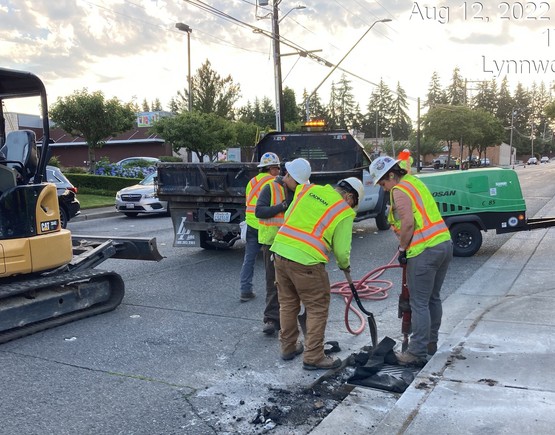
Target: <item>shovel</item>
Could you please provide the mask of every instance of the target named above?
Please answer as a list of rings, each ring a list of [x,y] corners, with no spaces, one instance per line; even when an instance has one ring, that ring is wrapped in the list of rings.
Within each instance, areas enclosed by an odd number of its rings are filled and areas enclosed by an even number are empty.
[[[349,271],[345,270],[344,269],[344,273],[355,300],[359,308],[363,313],[367,315],[368,324],[370,329],[370,333],[372,342],[372,348],[374,349],[378,346],[377,329],[377,325],[373,313],[366,310],[362,304],[360,298],[356,289],[354,285]]]

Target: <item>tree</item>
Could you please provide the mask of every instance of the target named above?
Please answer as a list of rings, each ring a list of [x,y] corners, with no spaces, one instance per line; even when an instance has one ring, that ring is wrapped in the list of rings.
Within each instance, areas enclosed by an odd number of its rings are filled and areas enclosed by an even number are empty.
[[[393,101],[393,112],[391,130],[391,134],[395,140],[408,140],[412,128],[411,124],[411,120],[407,112],[408,108],[407,97],[406,93],[398,81],[397,85],[396,96]]]
[[[136,118],[136,114],[133,110],[131,103],[123,104],[116,98],[106,100],[102,92],[98,91],[90,93],[84,88],[80,91],[75,91],[72,95],[58,99],[51,109],[50,114],[52,121],[65,131],[75,137],[83,137],[88,147],[89,170],[93,173],[95,164],[95,149],[103,146],[106,138],[130,130],[134,125]]]
[[[299,112],[298,114],[296,99],[294,90],[286,86],[283,92],[283,112],[282,116],[285,123],[297,123],[300,121]]]
[[[390,89],[381,78],[379,85],[373,92],[370,98],[367,108],[368,109],[367,116],[362,127],[362,130],[367,137],[374,137],[378,138],[388,136],[390,136],[390,128],[392,125],[392,121],[394,114],[393,98]]]
[[[151,104],[151,111],[162,111],[163,109],[162,105],[158,97]]]
[[[442,90],[438,73],[434,72],[431,79],[426,100],[424,103],[424,107],[432,108],[435,105],[448,103],[446,94],[444,90]]]
[[[472,121],[469,108],[465,106],[447,106],[438,106],[429,110],[427,114],[423,117],[422,132],[427,141],[443,141],[447,142],[448,148],[448,159],[451,157],[452,141],[459,141],[462,147],[463,140],[473,139],[476,135],[472,125]]]
[[[176,152],[183,148],[195,153],[201,163],[204,159],[204,156],[208,156],[211,162],[217,159],[218,153],[223,151],[230,146],[235,146],[237,138],[233,123],[213,113],[206,114],[194,111],[192,112],[183,112],[175,116],[169,117],[162,117],[152,126],[151,131],[158,134],[168,142],[172,144],[172,148]]]
[[[240,86],[234,83],[230,75],[224,78],[212,69],[210,62],[207,59],[204,64],[198,69],[192,79],[193,109],[205,114],[212,113],[226,119],[234,119],[234,112],[233,107],[240,96]],[[178,91],[177,100],[180,110],[183,111],[188,108],[188,91],[184,89],[184,92]]]
[[[347,79],[346,75],[342,73],[340,80],[336,86],[332,88],[332,94],[334,113],[335,127],[342,129],[348,129],[352,128],[357,109],[357,105],[352,90],[351,81]],[[332,106],[332,102],[330,100],[330,110]]]
[[[476,133],[475,137],[468,141],[469,145],[472,149],[477,148],[480,155],[485,157],[485,152],[488,147],[498,145],[503,139],[505,131],[503,126],[500,120],[487,110],[480,108],[471,111],[471,122]],[[470,151],[469,156],[473,153]]]
[[[467,105],[466,83],[460,74],[460,70],[457,66],[453,72],[451,84],[449,86],[447,90],[447,94],[448,104],[456,106],[463,105]]]
[[[148,103],[146,99],[147,98],[144,98],[142,104],[142,111],[145,112],[149,112],[150,110],[149,104]]]
[[[497,85],[495,79],[490,80],[492,81],[482,81],[478,83],[478,91],[476,95],[472,98],[471,106],[476,109],[480,108],[485,110],[493,114],[497,113],[498,104],[498,100]]]

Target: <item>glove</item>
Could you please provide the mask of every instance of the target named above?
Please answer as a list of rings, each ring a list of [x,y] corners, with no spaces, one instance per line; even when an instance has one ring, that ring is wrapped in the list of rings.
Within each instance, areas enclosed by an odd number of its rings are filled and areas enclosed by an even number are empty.
[[[406,265],[407,263],[406,250],[401,250],[399,247],[398,254],[398,261],[400,265]]]
[[[288,206],[287,202],[285,201],[284,200],[281,204],[282,206],[284,211],[287,210]]]

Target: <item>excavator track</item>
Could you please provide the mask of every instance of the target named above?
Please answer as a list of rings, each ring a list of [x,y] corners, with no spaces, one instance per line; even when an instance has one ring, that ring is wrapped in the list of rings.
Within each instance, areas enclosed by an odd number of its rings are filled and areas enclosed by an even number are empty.
[[[121,303],[124,295],[124,283],[120,275],[114,272],[95,269],[89,269],[83,271],[65,272],[52,276],[3,282],[0,288],[0,343],[2,343],[67,323],[113,310]]]

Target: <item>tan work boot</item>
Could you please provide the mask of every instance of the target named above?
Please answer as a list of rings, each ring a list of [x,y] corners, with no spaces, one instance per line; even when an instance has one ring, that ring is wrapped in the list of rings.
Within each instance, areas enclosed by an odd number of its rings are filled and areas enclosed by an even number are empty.
[[[429,342],[427,346],[427,354],[430,355],[434,355],[437,351],[437,342]]]
[[[331,369],[337,368],[341,366],[341,359],[337,358],[335,359],[331,357],[326,355],[321,360],[314,364],[303,363],[303,369],[308,370]]]
[[[281,358],[284,360],[290,360],[294,358],[296,356],[300,354],[304,351],[304,347],[302,342],[297,342],[295,350],[291,352],[287,353],[281,353]]]
[[[396,353],[396,351],[395,355],[399,364],[399,365],[406,366],[423,367],[427,362],[426,358],[419,357],[409,352]]]

